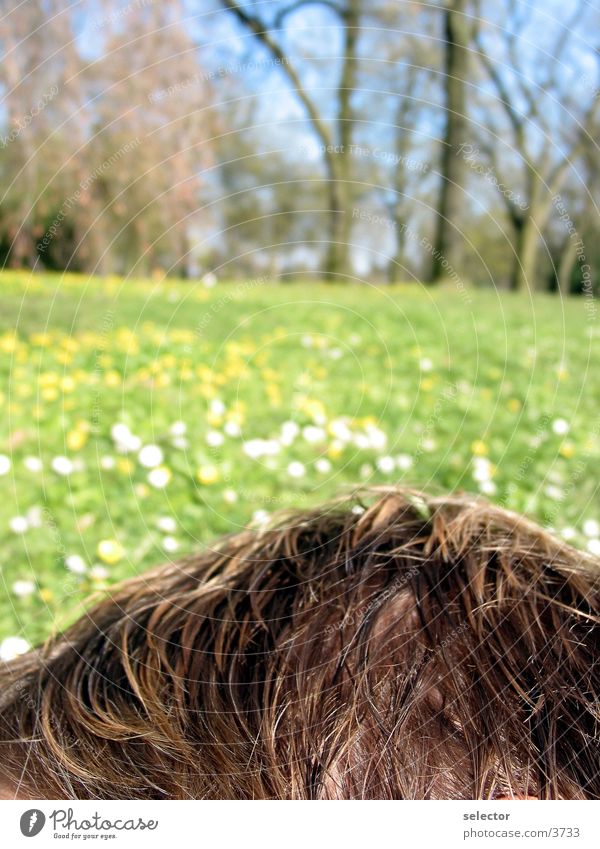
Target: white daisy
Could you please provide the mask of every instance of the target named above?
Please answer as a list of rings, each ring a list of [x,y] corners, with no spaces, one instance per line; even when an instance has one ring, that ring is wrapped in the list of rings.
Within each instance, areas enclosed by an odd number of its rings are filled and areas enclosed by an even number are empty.
[[[29,528],[29,524],[25,516],[17,516],[9,519],[9,526],[12,531],[17,534],[22,534],[26,532]]]
[[[24,465],[27,470],[33,473],[37,473],[41,472],[43,468],[43,464],[40,458],[33,456],[28,456],[24,458]]]
[[[21,597],[25,597],[30,595],[34,593],[36,589],[36,586],[34,582],[30,580],[16,580],[12,585],[12,591],[16,596]]]
[[[165,487],[171,479],[171,473],[169,469],[165,467],[159,467],[151,470],[148,475],[147,479],[151,486],[160,489]]]
[[[162,449],[158,446],[153,444],[147,444],[139,451],[138,458],[141,465],[151,469],[161,465],[164,457]]]
[[[295,478],[299,478],[304,476],[306,472],[305,466],[301,462],[297,461],[292,461],[287,468],[287,472],[290,476]]]
[[[224,430],[227,435],[231,437],[239,437],[241,434],[241,429],[239,424],[235,421],[227,421],[224,426]]]
[[[160,516],[157,521],[157,525],[158,529],[167,534],[172,534],[176,532],[177,528],[177,524],[174,518],[170,516]]]
[[[552,422],[552,429],[555,434],[560,435],[564,435],[568,433],[569,429],[569,424],[566,420],[562,418],[558,418]]]
[[[0,453],[0,475],[6,475],[9,471],[11,467],[11,462],[9,457]]]
[[[165,536],[162,542],[163,549],[168,552],[175,552],[179,548],[179,544],[177,540],[172,536]]]
[[[272,456],[278,453],[280,449],[280,446],[278,442],[274,440],[268,440],[257,438],[243,443],[243,452],[253,459],[257,459],[263,456]]]
[[[332,468],[331,462],[326,458],[319,458],[315,463],[315,468],[319,473],[326,474],[330,472]]]
[[[586,536],[591,537],[600,537],[600,523],[593,519],[587,519],[583,525],[583,531]]]
[[[587,544],[587,548],[590,553],[597,556],[600,556],[600,539],[590,539]]]
[[[69,476],[74,470],[73,462],[68,458],[64,456],[58,456],[52,459],[51,466],[54,472],[62,476]]]
[[[182,421],[180,420],[173,423],[170,428],[170,434],[175,437],[180,437],[185,435],[187,431],[187,425]]]
[[[396,457],[396,464],[398,468],[405,471],[411,468],[413,464],[413,460],[411,456],[406,454],[401,454]]]
[[[386,474],[390,473],[394,470],[395,466],[395,462],[392,456],[387,455],[380,457],[376,460],[376,465],[378,470]]]
[[[29,650],[30,646],[27,641],[20,637],[13,636],[5,638],[0,644],[0,660],[7,661],[14,659],[16,657],[25,653]]]
[[[82,557],[76,554],[66,556],[65,561],[65,565],[68,570],[76,574],[84,574],[87,570],[87,566],[85,562]]]
[[[222,433],[215,430],[213,430],[208,432],[206,436],[206,440],[209,446],[214,447],[218,447],[224,444],[225,439]]]

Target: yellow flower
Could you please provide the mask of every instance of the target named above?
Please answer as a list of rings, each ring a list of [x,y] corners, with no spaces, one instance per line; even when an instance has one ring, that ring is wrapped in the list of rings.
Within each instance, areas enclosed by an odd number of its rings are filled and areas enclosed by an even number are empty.
[[[42,389],[41,394],[42,399],[46,401],[52,401],[57,399],[58,395],[58,390],[53,387],[46,387]]]
[[[55,594],[50,589],[46,588],[42,588],[39,592],[39,596],[44,602],[48,602],[52,600]]]
[[[205,485],[209,485],[214,483],[219,480],[220,475],[217,466],[210,464],[200,466],[197,472],[197,478],[199,482]]]
[[[427,392],[431,391],[434,385],[433,379],[429,378],[424,378],[423,380],[422,378],[420,385],[422,390],[426,392]]]
[[[488,449],[486,443],[481,440],[475,440],[471,445],[471,449],[472,453],[476,456],[484,456],[488,453]]]
[[[521,402],[515,398],[510,398],[507,403],[507,409],[511,412],[518,412],[521,408]]]
[[[114,370],[110,370],[105,373],[104,378],[104,382],[106,386],[112,387],[116,387],[121,385],[121,376],[118,372]]]
[[[568,459],[573,457],[575,453],[575,448],[572,442],[564,442],[560,447],[559,452],[562,456]]]
[[[118,562],[122,559],[125,553],[123,546],[115,539],[101,540],[97,547],[97,553],[99,558],[104,562],[110,565],[116,564]]]
[[[126,457],[122,457],[117,460],[117,468],[120,473],[125,474],[132,474],[134,469],[134,465],[132,461]]]
[[[79,429],[75,429],[68,432],[66,442],[68,448],[73,451],[77,451],[84,447],[88,438],[87,432]]]

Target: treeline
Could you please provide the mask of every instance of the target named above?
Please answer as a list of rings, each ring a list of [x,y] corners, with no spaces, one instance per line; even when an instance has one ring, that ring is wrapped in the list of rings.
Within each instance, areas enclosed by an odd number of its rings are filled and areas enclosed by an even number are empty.
[[[262,274],[289,280],[309,275],[332,280],[421,281],[593,294],[600,286],[599,208],[600,57],[596,40],[600,14],[584,2],[538,3],[453,0],[436,4],[385,0],[295,0],[257,4],[215,0],[60,3],[56,0],[28,0],[0,20],[2,107],[0,114],[0,260],[5,266],[140,275],[156,271],[181,276],[214,275],[225,278]]]

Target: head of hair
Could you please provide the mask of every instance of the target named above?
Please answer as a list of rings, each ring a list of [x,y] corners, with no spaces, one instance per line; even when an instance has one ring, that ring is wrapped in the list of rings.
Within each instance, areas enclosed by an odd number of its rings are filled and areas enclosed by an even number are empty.
[[[318,509],[286,515],[264,530],[247,530],[225,538],[198,555],[150,571],[113,588],[65,632],[0,669],[0,740],[5,780],[31,798],[223,799],[316,798],[474,799],[518,795],[546,798],[600,798],[599,726],[599,563],[515,514],[467,496],[434,497],[388,487]]]

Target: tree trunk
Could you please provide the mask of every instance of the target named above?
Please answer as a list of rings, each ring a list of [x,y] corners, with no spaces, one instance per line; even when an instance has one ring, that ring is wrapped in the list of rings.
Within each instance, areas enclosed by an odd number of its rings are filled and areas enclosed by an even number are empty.
[[[446,274],[443,265],[445,259],[455,270],[460,271],[462,252],[462,242],[459,224],[462,218],[464,200],[463,179],[465,164],[458,146],[468,141],[468,123],[466,117],[466,81],[469,75],[469,26],[465,16],[466,0],[452,0],[445,11],[445,64],[444,71],[445,93],[445,126],[441,168],[441,180],[430,282],[436,282]]]
[[[571,282],[573,277],[573,273],[578,257],[578,243],[570,235],[562,251],[557,272],[557,278],[558,290],[562,296],[566,296],[570,294],[571,290]]]
[[[359,27],[360,0],[350,0],[341,13],[343,21],[343,61],[338,89],[337,139],[339,140],[338,152],[331,155],[327,163],[328,171],[328,193],[330,208],[330,219],[329,242],[325,265],[325,270],[328,280],[332,281],[345,279],[351,270],[352,196],[352,159],[351,150],[354,120],[351,99],[356,86],[357,58],[356,50]]]
[[[539,235],[531,216],[527,215],[515,223],[514,260],[510,284],[510,289],[514,291],[535,290],[536,268]]]

